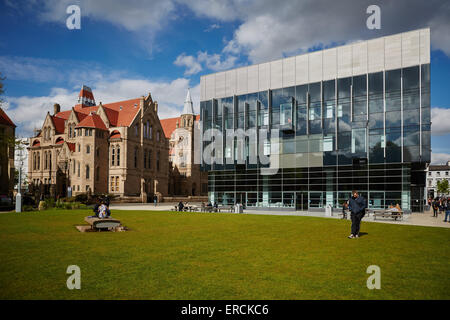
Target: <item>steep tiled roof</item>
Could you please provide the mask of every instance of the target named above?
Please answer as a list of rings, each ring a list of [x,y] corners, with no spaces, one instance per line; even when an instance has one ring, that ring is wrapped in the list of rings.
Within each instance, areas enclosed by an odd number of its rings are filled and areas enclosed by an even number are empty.
[[[123,126],[130,126],[135,117],[139,110],[140,106],[140,98],[135,99],[127,100],[103,105],[105,111],[108,109],[111,109],[105,113],[111,112],[110,113],[113,118],[114,115],[113,111],[117,112],[117,121],[114,125],[114,119],[110,119],[111,124],[118,127]]]
[[[165,136],[170,139],[171,136],[173,132],[176,128],[176,124],[178,120],[180,126],[181,124],[181,117],[177,117],[173,118],[163,119],[160,120]],[[195,115],[194,117],[194,121],[199,121],[200,118],[199,115]]]
[[[16,126],[12,121],[7,115],[5,112],[1,107],[0,109],[0,124],[6,125],[14,127],[16,127]]]
[[[67,120],[68,120],[69,116],[70,116],[71,110],[65,110],[67,111],[62,111],[57,113],[56,115],[55,113],[55,117],[61,118]]]
[[[111,133],[110,138],[111,139],[117,139],[121,138],[121,135],[119,131],[115,130]]]
[[[70,151],[75,152],[76,144],[74,143],[66,142],[70,150]]]
[[[89,115],[85,117],[82,121],[80,121],[76,127],[77,128],[86,127],[90,128],[94,128],[98,129],[107,130],[107,128],[105,124],[99,115],[95,114],[89,114]]]
[[[176,125],[177,121],[179,121],[180,118],[179,117],[175,117],[175,118],[162,119],[160,120],[165,136],[170,139],[172,132],[176,129]]]
[[[135,98],[137,99],[132,99],[103,105],[103,108],[109,121],[111,127],[115,127],[126,126],[130,126],[135,117],[139,110],[140,104],[140,98]],[[74,108],[77,117],[80,122],[88,115],[92,112],[97,112],[99,106],[84,106],[77,104]],[[71,110],[66,110],[68,111],[63,111],[56,114],[55,117],[61,118],[66,120],[69,118]]]
[[[50,116],[52,120],[55,127],[55,129],[57,134],[61,134],[64,133],[65,124],[65,120],[62,118],[61,118],[54,116]]]
[[[97,128],[107,130],[106,124],[97,113],[99,108],[95,103],[94,97],[91,89],[83,85],[79,95],[78,103],[72,108],[79,122],[77,127],[86,127]],[[130,126],[137,115],[140,109],[141,98],[137,98],[133,99],[127,100],[101,105],[109,122],[108,127],[115,127]],[[72,110],[64,110],[52,116],[50,116],[56,129],[56,133],[59,134],[64,133],[65,123],[69,118]]]

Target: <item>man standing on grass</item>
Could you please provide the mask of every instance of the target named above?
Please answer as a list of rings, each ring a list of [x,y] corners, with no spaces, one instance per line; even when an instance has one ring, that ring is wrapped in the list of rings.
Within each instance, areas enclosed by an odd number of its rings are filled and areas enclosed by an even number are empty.
[[[351,219],[352,223],[351,228],[351,233],[349,237],[350,239],[359,237],[360,224],[362,219],[365,214],[365,210],[367,206],[366,200],[361,196],[360,197],[357,190],[352,190],[352,196],[348,202],[348,206],[351,213]]]

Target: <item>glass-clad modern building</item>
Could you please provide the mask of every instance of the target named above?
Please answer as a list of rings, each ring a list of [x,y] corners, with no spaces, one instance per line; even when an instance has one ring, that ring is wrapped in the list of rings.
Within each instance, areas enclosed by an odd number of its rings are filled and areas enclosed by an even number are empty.
[[[250,208],[287,208],[293,210],[315,210],[330,205],[336,208],[349,198],[351,190],[356,189],[367,199],[371,208],[383,208],[392,203],[399,203],[402,208],[417,211],[423,211],[426,164],[430,162],[431,151],[430,130],[430,29],[421,29],[404,33],[217,73],[201,77],[201,111],[203,168],[208,171],[209,200],[224,205],[240,202]]]

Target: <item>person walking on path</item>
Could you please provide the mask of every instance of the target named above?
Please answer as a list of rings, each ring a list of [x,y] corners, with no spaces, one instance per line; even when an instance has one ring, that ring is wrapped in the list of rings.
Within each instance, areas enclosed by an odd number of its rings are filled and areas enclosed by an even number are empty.
[[[450,200],[448,197],[444,202],[443,206],[445,211],[445,219],[442,221],[446,222],[450,222]]]
[[[351,234],[347,237],[351,239],[359,237],[359,234],[361,221],[365,214],[365,210],[367,206],[366,200],[361,196],[359,194],[357,190],[352,190],[352,196],[348,202],[348,206],[351,213],[351,219],[352,223],[351,228]]]
[[[438,204],[437,199],[433,199],[435,200],[432,202],[433,213],[433,217],[437,217],[438,215]]]

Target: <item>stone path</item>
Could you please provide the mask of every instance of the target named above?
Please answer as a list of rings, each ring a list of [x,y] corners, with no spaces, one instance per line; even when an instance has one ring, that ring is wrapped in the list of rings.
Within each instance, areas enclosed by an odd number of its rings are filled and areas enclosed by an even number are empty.
[[[372,222],[387,223],[409,225],[425,226],[450,228],[450,222],[443,222],[445,214],[439,214],[438,218],[432,217],[432,212],[425,212],[423,213],[414,213],[407,215],[405,215],[403,221],[396,221],[389,219],[378,218],[374,221],[373,216],[368,217],[364,217],[363,221]],[[112,204],[110,207],[111,210],[132,210],[155,211],[169,211],[177,204],[173,203],[159,203],[155,208],[154,204],[145,204],[133,203],[131,204]],[[326,218],[339,219],[342,217],[337,216],[337,212],[331,217],[326,217],[324,212],[294,211],[296,212],[289,211],[285,212],[281,211],[257,210],[250,210],[246,209],[243,214],[279,215],[288,216],[309,216]],[[200,205],[196,203],[191,203],[195,205]]]

